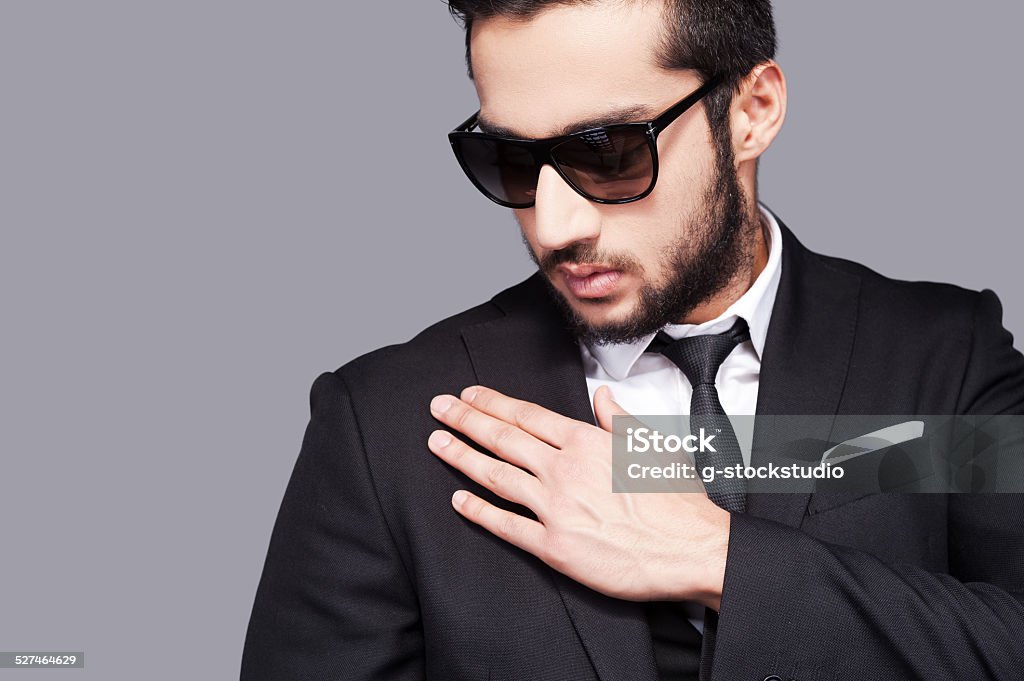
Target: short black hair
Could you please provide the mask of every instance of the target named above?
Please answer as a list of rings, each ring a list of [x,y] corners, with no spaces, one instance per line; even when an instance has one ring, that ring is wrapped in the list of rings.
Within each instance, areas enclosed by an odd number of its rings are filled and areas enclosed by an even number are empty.
[[[663,2],[666,27],[657,57],[660,65],[667,70],[695,70],[705,82],[716,76],[722,78],[723,85],[705,99],[705,107],[711,130],[720,152],[725,144],[731,146],[728,127],[730,104],[742,81],[756,66],[775,58],[777,41],[771,0],[654,0]],[[557,6],[596,4],[605,0],[448,0],[449,11],[464,26],[466,35],[466,59],[469,76],[473,78],[470,47],[473,21],[499,16],[527,21],[544,10]],[[639,2],[652,0],[617,0],[628,2]]]

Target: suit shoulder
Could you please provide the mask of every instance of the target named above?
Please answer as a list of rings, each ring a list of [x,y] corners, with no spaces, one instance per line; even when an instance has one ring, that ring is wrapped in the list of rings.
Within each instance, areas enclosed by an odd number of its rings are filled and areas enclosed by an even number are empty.
[[[861,369],[869,367],[890,376],[902,376],[901,383],[915,386],[916,392],[911,404],[942,405],[952,413],[1019,413],[1024,407],[1024,356],[1013,347],[1013,335],[1002,325],[1002,307],[996,294],[990,290],[975,291],[949,283],[901,280],[885,276],[861,264],[844,259],[814,254],[820,264],[858,280],[857,332],[854,348],[854,365]],[[877,385],[863,385],[865,399],[873,400]]]
[[[407,341],[382,347],[366,353],[349,361],[333,372],[345,379],[358,381],[363,377],[378,376],[383,372],[389,373],[397,372],[408,377],[409,373],[428,364],[437,365],[453,354],[461,354],[462,345],[461,332],[463,328],[499,317],[502,313],[491,300],[441,320],[424,329]]]
[[[334,373],[353,386],[363,386],[376,381],[400,380],[406,383],[429,379],[448,373],[462,373],[470,364],[462,337],[463,329],[504,317],[512,305],[534,294],[532,278],[503,290],[487,301],[441,320],[427,327],[405,342],[382,347],[355,358],[338,368]]]
[[[818,255],[823,264],[833,269],[858,277],[861,283],[861,309],[870,316],[882,316],[930,326],[935,324],[946,325],[950,323],[969,324],[979,306],[983,304],[983,298],[994,296],[991,291],[983,292],[975,291],[952,283],[898,279],[886,276],[860,263],[837,257]]]

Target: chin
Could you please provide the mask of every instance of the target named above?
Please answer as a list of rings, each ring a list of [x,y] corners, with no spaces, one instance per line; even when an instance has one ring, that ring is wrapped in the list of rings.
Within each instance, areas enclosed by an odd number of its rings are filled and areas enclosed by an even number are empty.
[[[635,300],[620,295],[599,298],[581,299],[566,299],[573,301],[569,304],[579,317],[590,326],[599,327],[620,324],[630,318],[635,306]]]

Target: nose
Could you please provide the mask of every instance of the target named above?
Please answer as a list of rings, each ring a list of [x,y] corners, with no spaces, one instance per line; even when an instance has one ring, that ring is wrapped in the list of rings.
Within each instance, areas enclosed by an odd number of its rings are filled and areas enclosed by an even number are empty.
[[[583,197],[567,184],[551,165],[544,165],[541,169],[535,197],[535,237],[540,247],[547,250],[558,250],[580,241],[593,241],[600,235],[601,217],[597,204]]]

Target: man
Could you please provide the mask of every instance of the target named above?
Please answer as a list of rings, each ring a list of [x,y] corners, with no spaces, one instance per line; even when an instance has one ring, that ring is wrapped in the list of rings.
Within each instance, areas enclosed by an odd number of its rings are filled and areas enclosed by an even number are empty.
[[[892,281],[853,263],[810,253],[756,197],[756,164],[784,123],[787,97],[768,0],[563,1],[451,1],[452,11],[466,22],[469,61],[481,111],[451,135],[453,149],[472,182],[491,199],[514,210],[539,274],[397,346],[380,349],[318,378],[311,392],[311,421],[277,521],[246,640],[242,679],[776,679],[1019,678],[1024,611],[1024,503],[1019,495],[759,494],[709,485],[706,494],[614,494],[611,483],[612,416],[626,414],[1019,414],[1024,408],[1024,358],[1012,346],[996,296],[943,285]],[[738,434],[724,452],[749,463],[761,454]]]

